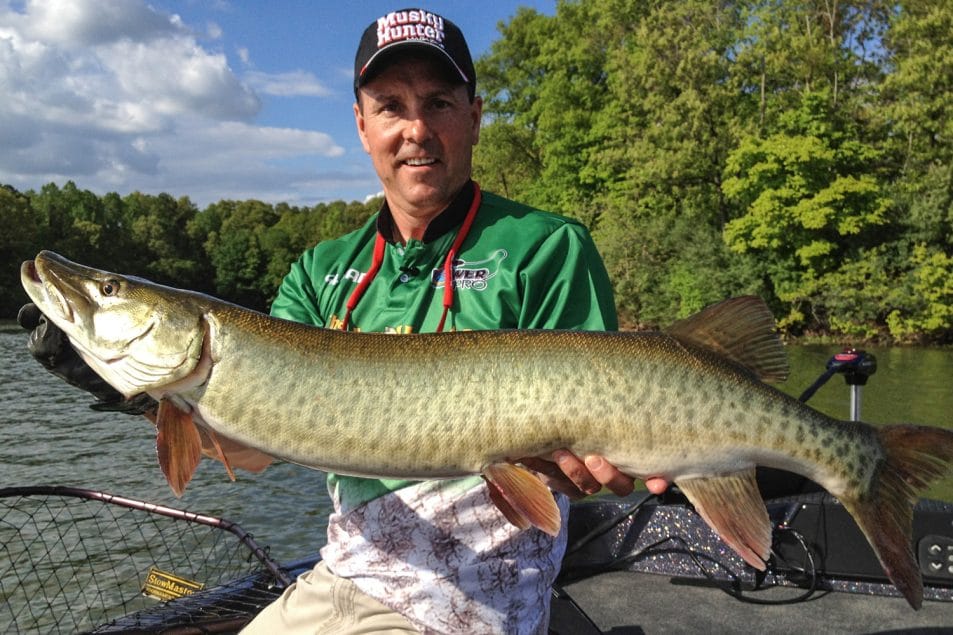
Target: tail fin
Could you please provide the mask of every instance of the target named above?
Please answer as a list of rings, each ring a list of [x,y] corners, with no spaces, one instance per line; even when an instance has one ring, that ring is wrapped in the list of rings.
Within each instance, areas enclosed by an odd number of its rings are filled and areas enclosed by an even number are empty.
[[[920,492],[947,473],[953,461],[953,431],[914,425],[895,425],[877,428],[876,433],[885,451],[886,459],[880,467],[868,492],[853,500],[842,498],[842,502],[854,518],[872,546],[887,575],[913,608],[919,609],[922,603],[923,591],[922,577],[912,549],[912,530],[913,508]]]

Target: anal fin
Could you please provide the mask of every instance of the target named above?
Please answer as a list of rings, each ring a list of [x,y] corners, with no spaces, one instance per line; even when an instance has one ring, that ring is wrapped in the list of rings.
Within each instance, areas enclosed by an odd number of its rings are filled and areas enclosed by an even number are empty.
[[[190,413],[179,409],[170,399],[161,399],[155,421],[157,432],[156,447],[160,467],[175,495],[181,497],[195,470],[201,459],[202,447],[201,437]]]
[[[496,505],[511,523],[520,528],[525,528],[531,525],[536,527],[548,534],[554,536],[558,534],[561,523],[560,513],[551,491],[534,473],[523,467],[510,463],[501,462],[489,465],[484,471],[483,475],[490,485],[491,497]]]
[[[770,551],[772,537],[770,520],[756,483],[755,470],[752,468],[725,475],[679,479],[675,481],[701,516],[716,533],[749,564],[759,570],[765,570]]]

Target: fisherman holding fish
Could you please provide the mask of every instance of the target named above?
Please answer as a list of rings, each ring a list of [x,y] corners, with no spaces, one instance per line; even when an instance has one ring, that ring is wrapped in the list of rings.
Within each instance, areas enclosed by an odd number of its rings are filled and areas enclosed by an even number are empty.
[[[379,213],[355,233],[317,245],[292,266],[272,307],[272,315],[331,328],[399,333],[510,328],[614,330],[617,326],[611,289],[604,266],[585,228],[575,222],[513,203],[481,189],[471,178],[472,151],[478,140],[482,109],[469,48],[456,24],[424,9],[390,12],[367,27],[360,41],[354,65],[355,117],[358,134],[383,185],[385,201]],[[565,547],[565,528],[554,538],[538,530],[520,531],[493,504],[494,493],[483,479],[415,483],[404,481],[362,479],[331,474],[327,479],[335,508],[321,562],[246,630],[265,633],[338,619],[359,622],[355,629],[405,632],[546,633],[551,588]],[[551,475],[551,486],[577,494],[598,490],[603,483],[622,495],[632,489],[632,481],[596,456],[584,462],[567,452],[559,452],[556,463],[534,461],[532,467]],[[568,513],[568,501],[560,495],[561,515]],[[447,398],[435,390],[434,400]]]
[[[355,118],[358,134],[384,188],[383,208],[362,229],[310,249],[292,266],[272,306],[272,315],[325,328],[369,332],[412,333],[510,328],[532,329],[617,330],[611,284],[587,229],[571,220],[524,206],[482,190],[471,178],[472,151],[478,140],[482,111],[470,52],[460,28],[441,16],[424,10],[401,10],[384,15],[365,29],[356,55],[354,72]],[[331,633],[384,632],[546,633],[550,594],[566,544],[566,521],[554,537],[536,529],[521,530],[506,520],[504,494],[481,478],[420,482],[366,479],[328,474],[328,484],[334,507],[321,560],[248,626],[247,633],[302,632]],[[33,331],[30,350],[47,368],[95,394],[101,408],[141,413],[155,405],[150,399],[124,400],[83,363],[60,332],[31,303],[21,311],[20,323]],[[523,460],[555,490],[563,522],[568,512],[567,494],[578,497],[606,487],[621,496],[631,491],[634,482],[599,456],[579,457],[560,449],[549,462],[535,457]],[[649,490],[664,491],[665,480],[650,479]],[[448,398],[435,389],[433,400]]]
[[[913,424],[880,425],[837,420],[764,383],[787,377],[788,362],[769,307],[758,297],[729,298],[656,332],[616,333],[608,278],[587,231],[577,223],[482,192],[469,175],[481,117],[470,56],[460,30],[437,14],[411,9],[384,16],[366,30],[356,57],[354,112],[358,133],[384,186],[385,205],[362,229],[307,250],[284,280],[269,316],[204,295],[88,267],[45,250],[20,266],[21,284],[34,303],[21,309],[20,324],[32,329],[30,350],[48,369],[98,396],[97,408],[144,412],[156,423],[158,462],[175,494],[181,495],[204,453],[231,467],[259,471],[278,458],[327,472],[333,506],[322,560],[248,626],[247,632],[390,633],[543,633],[547,628],[550,589],[566,543],[567,498],[555,495],[527,466],[558,491],[578,495],[601,487],[625,494],[638,476],[656,493],[671,480],[721,539],[755,570],[769,569],[773,531],[755,474],[760,465],[805,476],[835,496],[857,523],[893,584],[915,610],[923,604],[923,577],[913,547],[912,518],[919,494],[953,469],[953,430]]]

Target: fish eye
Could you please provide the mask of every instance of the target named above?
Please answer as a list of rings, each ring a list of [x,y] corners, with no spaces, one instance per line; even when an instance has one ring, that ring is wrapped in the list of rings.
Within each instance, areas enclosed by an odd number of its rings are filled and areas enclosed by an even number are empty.
[[[101,293],[105,296],[113,296],[119,293],[120,285],[119,281],[110,279],[112,280],[106,280],[101,283],[100,289]]]

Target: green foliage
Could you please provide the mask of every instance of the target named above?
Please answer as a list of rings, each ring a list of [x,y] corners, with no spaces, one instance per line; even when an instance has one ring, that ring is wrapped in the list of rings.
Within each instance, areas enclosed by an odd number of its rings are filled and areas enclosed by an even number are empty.
[[[188,198],[175,199],[165,193],[154,197],[136,192],[125,197],[123,201],[124,227],[128,228],[127,235],[129,254],[124,257],[131,259],[132,270],[143,276],[160,282],[204,290],[210,290],[206,282],[210,271],[206,260],[201,257],[201,247],[188,230],[189,224],[199,212]]]
[[[34,222],[33,214],[28,197],[9,186],[0,186],[0,221],[8,230],[0,232],[0,263],[4,263],[0,270],[6,275],[0,276],[0,315],[14,315],[27,297],[20,284],[19,271],[20,262],[29,258],[23,254],[34,254],[41,248],[43,238],[40,225]]]
[[[547,69],[541,58],[542,43],[548,38],[549,18],[528,9],[520,8],[509,24],[501,24],[500,29],[503,36],[492,45],[490,54],[476,61],[476,69],[484,99],[485,118],[475,156],[474,175],[483,187],[531,204],[535,202],[530,194],[541,172],[542,164],[539,145],[534,136],[538,126],[534,112],[534,104],[538,102],[540,85]]]
[[[265,288],[268,261],[261,243],[265,230],[278,222],[278,216],[270,205],[257,201],[222,201],[210,206],[214,216],[221,221],[216,230],[209,233],[204,244],[205,250],[209,255],[215,275],[215,287],[225,296],[242,305],[249,306],[264,294],[266,298],[270,290]]]
[[[883,104],[890,128],[889,140],[900,155],[905,168],[917,170],[934,162],[949,166],[953,153],[953,100],[949,99],[953,91],[953,10],[948,3],[938,3],[925,0],[908,0],[899,3],[899,10],[894,13],[884,38],[892,53],[891,61],[892,71],[884,77],[882,86]]]
[[[916,330],[934,340],[950,336],[942,318],[949,302],[938,281],[953,247],[953,144],[949,143],[953,108],[953,5],[915,1],[898,3],[812,0],[803,3],[686,1],[678,3],[581,0],[559,3],[554,17],[524,10],[500,29],[501,37],[478,66],[486,101],[486,124],[476,167],[486,187],[580,219],[591,226],[615,285],[617,304],[626,321],[635,325],[663,325],[723,296],[757,292],[768,300],[790,333],[828,332],[844,336],[908,338]]]
[[[756,253],[772,262],[777,273],[771,280],[777,297],[791,306],[781,324],[791,328],[803,328],[809,316],[818,312],[813,306],[806,315],[803,304],[812,298],[811,288],[829,283],[828,277],[850,266],[862,247],[877,241],[881,227],[886,224],[890,202],[874,175],[865,172],[879,157],[874,147],[858,142],[848,123],[837,119],[829,93],[825,91],[804,93],[801,106],[781,118],[781,130],[766,139],[753,135],[743,139],[727,159],[722,189],[728,199],[737,205],[742,214],[726,224],[724,235],[729,248],[738,253]]]
[[[112,271],[139,275],[166,284],[203,291],[260,310],[265,310],[293,261],[319,240],[336,237],[361,225],[380,205],[380,198],[364,203],[337,202],[301,208],[250,201],[220,201],[200,212],[187,198],[134,193],[121,197],[113,192],[100,197],[69,182],[61,188],[51,183],[36,192],[21,193],[10,187],[0,185],[0,221],[14,230],[0,233],[0,261],[11,274],[0,279],[0,315],[12,317],[27,299],[13,271],[43,248],[55,251],[75,260]]]
[[[911,271],[901,279],[902,284],[892,290],[888,297],[892,300],[891,305],[896,307],[887,315],[886,322],[891,336],[901,340],[920,339],[950,339],[953,332],[953,255],[929,248],[924,245],[916,245],[913,251],[911,261]]]

